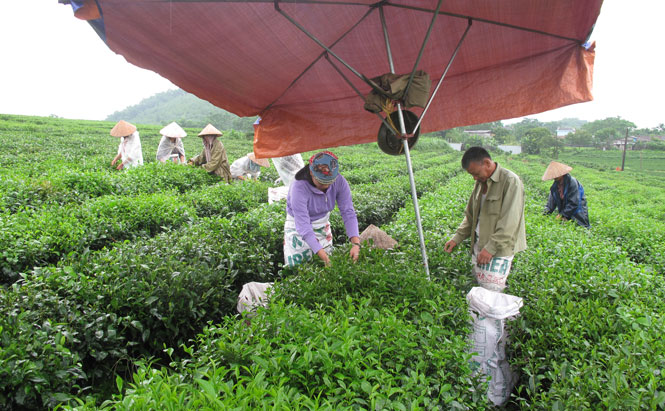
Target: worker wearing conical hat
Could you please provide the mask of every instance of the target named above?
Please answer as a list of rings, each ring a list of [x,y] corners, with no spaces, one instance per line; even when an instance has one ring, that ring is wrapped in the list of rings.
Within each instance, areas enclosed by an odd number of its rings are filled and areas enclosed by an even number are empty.
[[[571,167],[553,160],[547,168],[542,178],[543,181],[554,180],[550,192],[544,214],[551,214],[556,209],[558,213],[556,218],[564,221],[573,220],[581,226],[588,228],[590,227],[588,212],[587,202],[583,186],[579,182],[579,181],[570,175]]]
[[[209,123],[198,135],[202,138],[204,147],[203,151],[198,155],[189,160],[188,165],[202,166],[209,173],[217,175],[228,183],[232,180],[229,163],[226,151],[223,144],[218,138],[222,133]]]
[[[119,170],[138,166],[143,164],[143,160],[142,149],[139,135],[136,126],[121,119],[110,131],[110,136],[121,138],[117,154],[112,161],[110,165],[114,166],[120,159],[120,163],[115,167]]]
[[[160,130],[160,134],[162,135],[157,151],[156,160],[163,163],[170,159],[174,162],[183,164],[186,162],[186,158],[184,146],[182,140],[188,134],[176,122],[172,122]]]
[[[254,153],[252,152],[244,156],[239,158],[232,163],[230,167],[231,174],[234,179],[244,180],[247,178],[252,178],[256,180],[260,174],[260,168],[263,167],[267,168],[270,167],[270,163],[268,159],[263,158],[257,159]]]

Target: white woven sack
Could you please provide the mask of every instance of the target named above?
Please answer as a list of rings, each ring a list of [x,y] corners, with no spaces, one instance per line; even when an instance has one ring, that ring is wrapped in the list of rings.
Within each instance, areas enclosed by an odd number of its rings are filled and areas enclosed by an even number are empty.
[[[470,337],[472,346],[471,350],[473,354],[471,361],[477,368],[477,372],[481,373],[486,377],[490,377],[487,394],[489,399],[497,406],[504,405],[508,400],[513,387],[517,379],[517,375],[512,371],[506,358],[505,349],[507,341],[507,333],[505,329],[505,322],[519,314],[519,309],[523,304],[522,298],[488,290],[481,287],[474,287],[467,295],[470,313],[473,320],[473,331]]]
[[[247,312],[251,317],[258,307],[267,307],[267,290],[272,287],[273,283],[271,282],[266,283],[254,282],[250,282],[243,285],[243,287],[238,297],[237,309],[239,313]]]

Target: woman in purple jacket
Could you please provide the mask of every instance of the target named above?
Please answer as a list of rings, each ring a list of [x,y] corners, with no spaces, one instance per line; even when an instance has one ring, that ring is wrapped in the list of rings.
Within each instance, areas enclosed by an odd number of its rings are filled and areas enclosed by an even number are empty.
[[[332,251],[332,235],[328,217],[337,204],[346,229],[346,233],[352,244],[349,255],[354,261],[358,260],[360,245],[357,216],[353,204],[349,185],[345,178],[339,174],[338,158],[330,151],[324,151],[311,156],[308,164],[296,173],[295,180],[290,187],[287,198],[287,215],[284,232],[284,252],[286,265],[293,266],[309,260],[316,254],[328,266],[330,262],[328,254]]]

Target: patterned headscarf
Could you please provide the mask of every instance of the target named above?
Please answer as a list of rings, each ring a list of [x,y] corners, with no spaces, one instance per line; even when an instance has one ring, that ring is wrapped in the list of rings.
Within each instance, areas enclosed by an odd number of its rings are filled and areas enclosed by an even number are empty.
[[[339,174],[338,158],[331,151],[323,151],[312,156],[309,160],[309,167],[314,179],[316,179],[319,183],[328,185],[333,183]]]

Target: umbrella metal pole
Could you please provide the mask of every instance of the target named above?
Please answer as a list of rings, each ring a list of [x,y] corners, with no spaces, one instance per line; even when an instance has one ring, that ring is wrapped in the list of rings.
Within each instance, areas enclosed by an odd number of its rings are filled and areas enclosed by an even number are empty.
[[[406,159],[411,191],[415,214],[417,227],[418,232],[423,263],[428,280],[430,280],[430,275],[424,237],[419,209],[418,200],[410,155],[407,138],[402,139]],[[379,9],[386,47],[391,73],[395,73],[391,49],[382,6]],[[397,103],[397,108],[400,126],[401,136],[407,136],[404,119],[402,111],[401,103]],[[418,129],[414,128],[412,134]]]
[[[411,192],[414,208],[419,238],[422,258],[427,278],[430,281],[430,275],[424,237],[419,209],[418,200],[413,172],[408,141],[405,137],[402,141],[406,159],[409,178],[411,188]],[[400,103],[398,105],[399,115],[402,132],[405,134],[405,129],[403,116]]]

